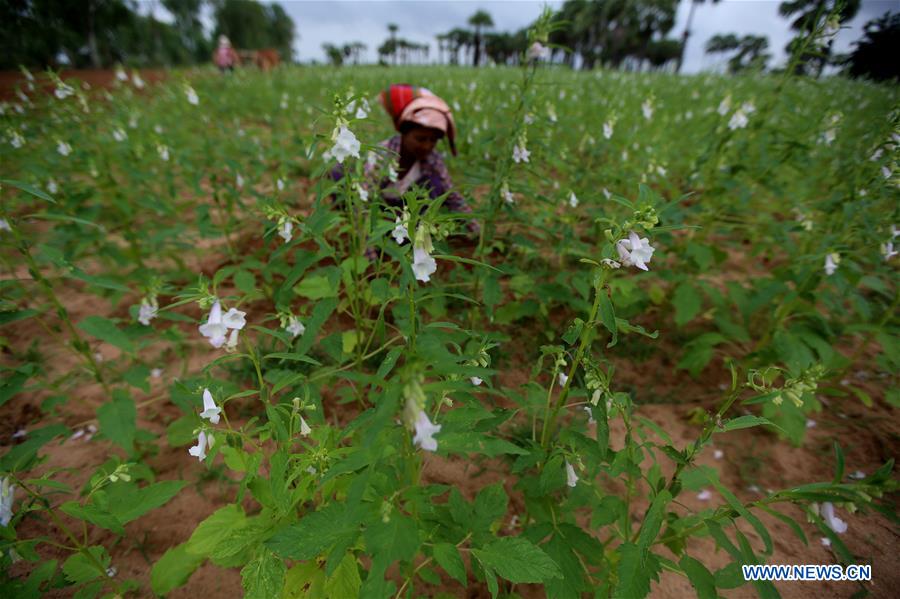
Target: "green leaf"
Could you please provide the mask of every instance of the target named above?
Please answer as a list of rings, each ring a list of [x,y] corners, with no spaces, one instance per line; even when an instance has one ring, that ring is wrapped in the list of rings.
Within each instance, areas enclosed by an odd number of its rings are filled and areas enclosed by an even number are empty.
[[[245,270],[240,270],[233,276],[234,283],[237,288],[245,294],[250,294],[256,290],[256,284],[255,277],[252,272]]]
[[[88,316],[77,325],[79,329],[101,340],[130,353],[134,353],[134,347],[129,337],[116,326],[114,322],[106,318],[98,316]]]
[[[521,537],[502,537],[491,542],[480,549],[473,549],[472,552],[484,567],[491,570],[501,577],[515,583],[539,583],[563,576],[559,567],[546,553],[529,541]]]
[[[675,322],[680,327],[690,321],[699,313],[702,306],[702,298],[694,287],[690,283],[685,281],[677,287],[673,296],[673,304],[675,308]]]
[[[38,314],[40,314],[40,311],[32,309],[26,309],[22,310],[17,310],[0,312],[0,326],[1,326],[29,318]]]
[[[215,512],[198,525],[185,545],[185,551],[192,555],[205,557],[211,554],[223,539],[227,537],[233,530],[245,526],[246,518],[241,507],[235,504],[229,504]]]
[[[86,521],[120,534],[124,534],[124,528],[122,523],[115,516],[104,510],[92,504],[87,504],[83,506],[76,501],[70,501],[62,504],[59,509],[68,515],[78,519]]]
[[[722,432],[725,432],[764,425],[775,427],[777,429],[778,427],[768,419],[761,417],[750,415],[744,415],[726,421],[723,426]]]
[[[187,481],[177,480],[156,482],[139,489],[134,483],[114,484],[106,488],[106,492],[109,499],[110,512],[114,515],[125,525],[152,510],[162,506],[172,499],[187,484]]]
[[[508,498],[502,483],[497,483],[487,486],[481,489],[476,497],[474,504],[475,514],[478,523],[473,526],[473,530],[482,526],[487,527],[495,521],[503,517],[507,513]]]
[[[12,446],[6,454],[0,460],[0,471],[7,472],[14,472],[20,470],[28,470],[31,462],[36,456],[41,447],[56,437],[70,433],[68,428],[60,424],[56,424],[29,432],[25,442]]]
[[[128,392],[122,389],[114,389],[112,396],[112,401],[105,403],[97,409],[97,413],[100,429],[104,436],[123,448],[127,451],[132,451],[136,428],[136,408],[133,400]]]
[[[679,564],[686,573],[691,584],[697,592],[698,599],[716,599],[718,595],[715,589],[715,578],[703,564],[697,560],[685,554],[680,561]]]
[[[465,565],[460,555],[458,550],[454,545],[447,543],[436,543],[433,549],[433,554],[436,562],[453,578],[460,582],[463,586],[467,586],[467,578]]]
[[[619,554],[618,577],[618,582],[612,595],[613,599],[641,599],[649,594],[651,579],[658,580],[658,573],[660,569],[659,559],[651,553],[645,555],[635,544],[627,542],[622,544],[615,550]]]
[[[616,345],[618,338],[618,325],[616,320],[614,307],[610,299],[605,290],[602,289],[595,292],[600,294],[599,314],[602,324],[611,333],[611,340],[607,345],[608,349]]]
[[[367,527],[364,535],[367,547],[378,548],[377,555],[386,565],[396,561],[412,561],[420,545],[419,532],[414,520],[395,511],[391,514],[389,522],[383,522],[380,518]]]
[[[437,434],[438,446],[438,451],[442,453],[477,453],[495,457],[502,454],[523,455],[529,455],[528,451],[505,440],[487,436],[483,433],[467,432]]]
[[[358,597],[361,584],[361,579],[358,568],[356,559],[352,552],[347,551],[343,558],[331,576],[326,580],[325,587],[325,596],[338,598],[339,597]]]
[[[67,559],[62,568],[68,580],[74,584],[80,584],[94,580],[98,578],[107,576],[106,571],[110,563],[110,558],[105,548],[101,546],[87,547],[86,551],[90,557],[83,552],[74,553]]]
[[[281,557],[299,560],[310,560],[320,555],[337,542],[347,537],[358,533],[358,528],[345,522],[343,517],[345,508],[339,504],[331,504],[319,511],[309,513],[294,524],[280,529],[264,544]]]
[[[265,355],[262,359],[280,359],[303,362],[313,365],[320,366],[322,363],[308,356],[297,353],[289,352],[277,352]]]
[[[294,292],[298,295],[313,300],[337,297],[339,286],[339,279],[332,281],[332,277],[321,275],[315,275],[307,277],[294,287]]]
[[[284,562],[267,549],[263,549],[258,556],[247,564],[241,571],[244,594],[244,599],[270,599],[280,596],[284,583],[286,568]]]
[[[39,198],[54,204],[58,203],[50,196],[41,190],[36,188],[29,184],[18,180],[6,179],[0,179],[0,185],[7,185],[18,189]]]
[[[397,347],[390,350],[381,363],[376,374],[376,379],[385,379],[390,372],[392,370],[403,350],[403,347]]]
[[[192,554],[187,551],[187,543],[183,543],[175,547],[168,549],[165,553],[153,566],[151,572],[151,589],[158,595],[165,595],[185,584],[193,573],[204,561],[205,557]]]
[[[646,554],[658,535],[665,516],[665,510],[667,505],[671,502],[672,498],[671,493],[665,489],[656,495],[646,513],[637,539],[637,546],[642,552],[642,554]]]

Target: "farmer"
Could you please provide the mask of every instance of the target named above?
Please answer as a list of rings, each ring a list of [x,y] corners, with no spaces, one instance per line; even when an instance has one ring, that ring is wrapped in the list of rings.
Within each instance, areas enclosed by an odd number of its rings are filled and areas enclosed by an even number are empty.
[[[452,153],[457,154],[455,144],[456,128],[450,109],[444,101],[426,89],[405,84],[393,84],[380,94],[380,99],[399,134],[383,141],[379,145],[390,151],[392,157],[399,156],[396,182],[386,177],[377,183],[385,202],[390,206],[403,207],[402,195],[411,187],[415,185],[427,190],[430,198],[435,199],[448,193],[443,205],[453,212],[472,213],[471,209],[460,194],[452,190],[452,182],[441,155],[434,150],[438,141],[446,137]],[[374,179],[377,164],[371,160],[366,163],[366,174],[370,180]],[[339,163],[332,171],[332,179],[339,180],[344,174]],[[470,220],[467,224],[469,231],[476,233],[480,230],[477,221]]]
[[[213,58],[214,62],[219,69],[221,73],[233,70],[239,59],[228,38],[224,35],[220,35],[218,39],[218,46],[214,53]]]

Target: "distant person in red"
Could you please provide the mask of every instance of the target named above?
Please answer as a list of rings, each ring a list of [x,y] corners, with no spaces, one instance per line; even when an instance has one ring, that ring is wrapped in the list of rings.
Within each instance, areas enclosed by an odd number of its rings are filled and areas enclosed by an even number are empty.
[[[227,70],[232,72],[239,59],[238,55],[232,47],[229,39],[224,35],[219,35],[218,46],[213,55],[214,62],[222,74]]]

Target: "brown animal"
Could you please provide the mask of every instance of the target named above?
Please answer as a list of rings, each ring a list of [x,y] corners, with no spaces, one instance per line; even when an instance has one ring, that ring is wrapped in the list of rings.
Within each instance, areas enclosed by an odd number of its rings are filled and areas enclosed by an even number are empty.
[[[278,50],[269,48],[271,49],[251,50],[242,50],[238,52],[241,62],[245,64],[255,64],[261,71],[268,71],[280,64],[280,56]]]

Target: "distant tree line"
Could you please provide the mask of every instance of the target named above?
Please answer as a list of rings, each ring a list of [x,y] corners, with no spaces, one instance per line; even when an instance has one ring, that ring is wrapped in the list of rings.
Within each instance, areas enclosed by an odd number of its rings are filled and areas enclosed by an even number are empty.
[[[284,60],[291,60],[293,55],[294,23],[279,4],[263,5],[253,0],[161,0],[160,5],[172,15],[173,23],[162,22],[151,15],[139,14],[137,0],[3,0],[0,4],[0,68],[62,66],[101,68],[120,63],[136,66],[180,65],[208,61],[219,35],[227,35],[237,49],[276,48]],[[200,17],[204,4],[211,9],[215,28],[208,37],[204,32]]]

